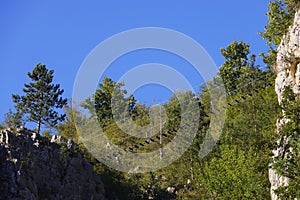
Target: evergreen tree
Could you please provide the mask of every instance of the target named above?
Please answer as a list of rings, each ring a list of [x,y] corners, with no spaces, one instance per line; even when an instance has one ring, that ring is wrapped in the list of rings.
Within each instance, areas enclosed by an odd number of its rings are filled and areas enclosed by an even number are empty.
[[[60,84],[52,84],[54,70],[48,70],[45,65],[38,63],[31,73],[28,73],[29,78],[33,81],[28,84],[24,84],[23,92],[26,93],[21,96],[17,94],[12,94],[13,101],[18,112],[26,116],[28,121],[31,121],[37,123],[37,131],[39,134],[42,124],[52,127],[56,126],[59,121],[63,121],[65,117],[65,114],[60,114],[56,109],[64,108],[62,107],[67,104],[67,99],[61,98],[64,90],[60,89]]]

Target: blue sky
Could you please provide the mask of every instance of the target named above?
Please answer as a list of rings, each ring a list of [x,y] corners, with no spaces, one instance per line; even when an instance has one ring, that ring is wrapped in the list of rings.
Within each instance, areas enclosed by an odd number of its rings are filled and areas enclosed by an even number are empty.
[[[88,54],[102,41],[115,34],[130,29],[144,27],[160,27],[172,29],[184,33],[195,40],[204,47],[218,66],[224,61],[220,53],[220,48],[225,47],[234,40],[242,40],[246,43],[250,43],[252,52],[257,54],[268,49],[265,43],[257,33],[263,29],[267,22],[266,12],[269,0],[229,0],[225,1],[217,0],[206,1],[202,0],[174,1],[169,0],[161,1],[157,0],[147,1],[136,0],[126,1],[55,1],[29,1],[14,0],[10,1],[0,1],[0,65],[2,73],[0,81],[1,97],[0,118],[2,122],[4,113],[8,112],[8,109],[13,107],[10,94],[16,93],[21,94],[24,83],[29,81],[27,74],[39,62],[46,64],[48,68],[54,69],[54,83],[60,83],[65,92],[64,96],[70,98],[72,94],[73,86],[77,71]],[[151,62],[162,62],[171,65],[185,66],[185,62],[165,53],[154,51],[144,51],[129,55],[126,59],[120,58],[109,68],[107,75],[115,79],[121,76],[120,69],[126,70],[136,65]],[[143,103],[148,103],[153,100],[158,101],[163,101],[167,98],[165,89],[161,89],[157,86],[146,86],[136,92],[137,98]],[[193,71],[187,67],[183,69],[194,86],[202,82],[192,75]]]

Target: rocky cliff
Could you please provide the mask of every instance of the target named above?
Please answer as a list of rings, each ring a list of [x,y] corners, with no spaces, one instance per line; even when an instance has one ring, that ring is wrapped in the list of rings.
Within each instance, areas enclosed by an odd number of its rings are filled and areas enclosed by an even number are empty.
[[[278,102],[281,103],[283,96],[283,91],[286,86],[290,86],[293,88],[293,92],[299,96],[300,94],[300,33],[300,10],[295,15],[294,23],[289,29],[288,33],[284,37],[281,42],[277,50],[278,50],[275,70],[277,74],[275,82],[275,89],[278,96]],[[277,175],[274,170],[270,169],[269,172],[269,178],[271,185],[271,196],[273,200],[278,199],[276,195],[274,194],[273,190],[281,186],[289,184],[289,179],[285,177]],[[289,120],[285,118],[277,121],[277,131]],[[279,154],[283,150],[280,148],[273,151],[275,156]]]
[[[92,165],[84,159],[82,155],[77,151],[73,150],[72,142],[63,143],[58,144],[59,140],[54,137],[52,141],[24,128],[20,128],[15,131],[9,130],[0,131],[0,199],[25,199],[29,200],[40,199],[79,199],[105,199],[105,195],[104,186],[99,176],[94,173]]]

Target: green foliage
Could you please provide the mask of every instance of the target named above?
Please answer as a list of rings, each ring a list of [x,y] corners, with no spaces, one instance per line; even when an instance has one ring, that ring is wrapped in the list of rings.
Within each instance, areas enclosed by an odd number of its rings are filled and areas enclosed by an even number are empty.
[[[277,101],[276,93],[272,87],[268,87],[263,90],[255,89],[260,92],[256,93],[254,90],[250,93],[246,93],[238,94],[232,97],[229,101],[233,104],[232,102],[236,103],[238,101],[239,103],[235,104],[227,109],[227,118],[223,129],[223,133],[221,137],[221,143],[227,144],[231,144],[236,145],[245,150],[249,149],[250,146],[258,151],[266,151],[266,149],[272,149],[274,140],[274,131],[277,117],[278,117],[280,112],[280,108]],[[249,94],[253,96],[249,96]]]
[[[134,111],[136,101],[131,94],[126,98],[127,91],[120,88],[125,85],[122,83],[117,83],[108,77],[104,77],[103,82],[99,84],[99,89],[95,93],[93,97],[85,100],[81,105],[84,108],[89,110],[91,114],[95,112],[98,118],[101,127],[105,129],[110,123],[112,123],[115,116],[113,116],[116,112],[121,118],[123,117],[119,115],[126,114],[128,112],[133,113]],[[114,102],[114,108],[112,108],[112,102]]]
[[[292,23],[293,15],[295,13],[288,13],[292,11],[286,9],[285,1],[283,0],[276,0],[269,3],[268,12],[267,14],[268,18],[268,24],[265,28],[265,32],[261,34],[263,38],[267,40],[267,44],[270,45],[270,48],[273,49],[277,47],[280,43],[284,34],[287,32],[289,27]]]
[[[204,199],[264,199],[269,196],[268,165],[270,158],[271,151],[274,147],[275,137],[274,138],[275,122],[281,111],[277,101],[277,97],[273,87],[269,87],[270,83],[274,82],[274,74],[270,71],[263,71],[257,68],[254,63],[255,59],[250,62],[248,60],[239,71],[239,77],[244,77],[236,81],[237,89],[228,96],[228,105],[226,113],[226,119],[221,137],[217,147],[204,159],[198,160],[199,165],[192,164],[197,178],[197,182],[203,186],[197,189],[203,191],[199,195]],[[204,110],[208,113],[210,108],[209,95],[209,90],[205,88],[200,96],[204,106]],[[228,66],[226,73],[231,73],[232,68],[229,66],[235,62],[227,62]]]
[[[9,112],[4,115],[4,123],[6,126],[7,127],[16,128],[20,126],[24,126],[25,125],[25,121],[24,121],[21,113],[19,112],[15,112],[15,113],[10,109],[9,108]]]
[[[256,154],[256,152],[251,149],[247,152],[245,152],[236,146],[222,145],[220,148],[220,156],[212,158],[209,162],[204,163],[203,172],[199,177],[199,181],[207,191],[205,199],[267,199],[269,185],[265,180],[268,178],[264,175],[258,172],[258,167],[257,163],[260,158]]]
[[[131,176],[130,174],[126,174],[119,171],[117,171],[106,166],[101,163],[96,163],[94,166],[94,171],[101,176],[101,180],[103,181],[105,187],[105,191],[108,193],[114,194],[118,196],[118,199],[125,200],[134,200],[143,199],[143,193],[138,185],[139,183],[139,176]],[[108,199],[115,199],[117,198],[113,195]]]
[[[224,127],[224,131],[220,142],[222,145],[215,148],[212,153],[203,159],[199,159],[199,153],[205,134],[210,122],[211,101],[210,96],[210,90],[206,87],[203,88],[198,100],[200,108],[200,117],[199,128],[195,139],[189,149],[175,162],[167,167],[152,174],[148,174],[130,175],[111,171],[112,174],[103,175],[112,189],[121,185],[123,189],[119,188],[117,193],[121,195],[124,199],[146,199],[150,196],[158,199],[162,196],[169,200],[176,197],[165,193],[167,187],[174,186],[177,191],[176,198],[185,198],[191,199],[204,198],[262,198],[269,195],[268,166],[270,153],[273,148],[275,123],[277,117],[280,110],[277,102],[277,98],[273,88],[268,86],[270,82],[274,82],[274,74],[270,71],[263,71],[255,67],[255,61],[254,57],[250,58],[246,56],[248,60],[243,64],[239,74],[240,78],[238,86],[241,87],[245,81],[251,82],[242,89],[237,88],[234,94],[231,95],[228,100],[231,103],[238,99],[239,103],[227,108],[227,119]],[[175,135],[180,123],[182,119],[180,115],[182,111],[180,101],[188,97],[196,98],[197,97],[188,91],[171,98],[169,102],[164,105],[168,118],[163,128],[163,132],[169,131]],[[127,136],[117,125],[112,119],[106,124],[105,133],[111,142],[124,149],[144,141],[145,140]],[[148,113],[148,108],[139,104],[135,104],[134,112],[131,116],[138,125],[142,126],[151,123]],[[135,150],[138,152],[147,152],[159,148],[159,143],[153,143]],[[163,138],[163,145],[167,144],[172,138],[169,134],[167,138]],[[218,174],[224,169],[224,176],[217,178]],[[210,177],[206,185],[199,180],[205,180]],[[215,181],[219,180],[222,183],[220,187]],[[135,188],[135,193],[127,190]],[[187,180],[191,180],[191,184],[187,185]],[[111,179],[115,175],[119,178]],[[229,168],[228,163],[233,163]],[[106,174],[105,170],[100,173]],[[217,86],[218,82],[213,82]],[[244,95],[248,98],[243,99]],[[124,185],[130,185],[129,188]],[[233,193],[230,192],[233,187]],[[201,170],[206,166],[205,170]]]
[[[79,136],[76,127],[75,120],[76,114],[78,117],[79,113],[80,112],[67,106],[64,107],[64,108],[65,110],[66,118],[62,123],[57,126],[58,133],[64,137],[64,138],[71,139],[75,142],[78,143],[79,141]]]
[[[31,73],[28,73],[29,78],[33,81],[24,85],[23,91],[25,94],[21,96],[17,94],[12,95],[14,103],[18,113],[25,114],[28,121],[37,122],[37,131],[39,134],[40,130],[41,124],[45,124],[46,126],[53,127],[57,125],[59,121],[63,121],[65,117],[65,114],[60,114],[55,110],[63,107],[63,106],[67,104],[67,99],[64,99],[61,97],[64,91],[60,89],[60,84],[52,84],[54,70],[49,71],[46,66],[38,63]]]
[[[269,3],[269,5],[267,15],[268,19],[268,23],[265,27],[265,31],[264,32],[260,32],[260,34],[267,42],[270,48],[268,55],[262,54],[264,58],[264,62],[269,65],[273,65],[274,64],[276,60],[277,48],[281,41],[283,37],[287,32],[289,27],[292,23],[294,18],[294,15],[297,9],[300,8],[300,2],[297,0],[274,0]]]
[[[248,90],[247,84],[251,85],[251,80],[253,77],[257,78],[257,75],[262,74],[260,69],[255,66],[255,55],[250,55],[250,45],[243,42],[234,41],[224,49],[222,47],[221,52],[225,59],[225,61],[220,69],[218,74],[222,79],[226,90],[228,95],[233,95],[239,92]]]
[[[48,130],[46,130],[42,132],[42,136],[43,136],[50,140],[51,138],[51,132]]]
[[[225,59],[217,77],[202,88],[200,94],[194,94],[190,91],[178,93],[163,105],[168,117],[161,132],[166,133],[162,140],[163,145],[169,143],[175,136],[183,119],[181,114],[187,114],[191,119],[200,118],[199,126],[194,140],[189,148],[178,160],[166,167],[155,172],[139,174],[123,173],[110,168],[98,162],[80,140],[74,122],[84,124],[84,133],[88,134],[98,127],[90,126],[92,120],[96,116],[110,142],[125,150],[135,145],[144,144],[133,151],[140,152],[148,152],[161,148],[158,139],[159,131],[151,131],[151,138],[156,141],[146,144],[144,139],[130,136],[118,126],[115,119],[122,120],[129,116],[139,127],[154,124],[151,120],[148,106],[137,103],[132,95],[127,95],[127,91],[123,89],[124,83],[118,83],[109,78],[105,77],[94,95],[81,103],[82,107],[88,109],[91,115],[87,118],[80,115],[79,111],[66,106],[66,100],[61,97],[64,91],[59,89],[59,85],[52,84],[53,70],[48,71],[44,65],[38,64],[32,73],[27,73],[33,82],[24,85],[25,96],[13,95],[13,99],[16,104],[17,113],[10,111],[6,116],[6,126],[17,126],[23,123],[22,116],[26,114],[27,120],[37,122],[39,132],[41,124],[56,126],[60,120],[64,122],[56,127],[59,134],[78,143],[70,151],[65,144],[60,147],[63,160],[79,151],[94,167],[94,171],[100,175],[108,193],[115,193],[118,199],[264,199],[270,199],[268,175],[271,151],[275,148],[275,122],[281,110],[277,102],[277,97],[273,87],[267,87],[274,82],[275,75],[269,67],[274,63],[276,56],[276,49],[292,22],[295,11],[300,5],[299,0],[277,0],[270,2],[268,10],[268,23],[262,36],[270,47],[268,55],[264,57],[264,62],[268,64],[266,72],[255,65],[256,57],[250,53],[250,45],[243,42],[234,41],[221,51]],[[299,196],[300,180],[300,137],[300,100],[296,98],[290,89],[286,89],[282,106],[285,111],[285,117],[290,120],[282,129],[279,134],[279,145],[284,147],[282,154],[275,158],[273,166],[279,174],[289,177],[291,181],[288,186],[280,187],[275,192],[283,199],[292,199]],[[227,94],[226,119],[220,141],[214,141],[214,135],[208,131],[212,110],[211,105],[219,102],[212,102],[211,96],[214,92],[209,86],[216,87],[220,85],[220,77],[223,80]],[[199,157],[200,149],[205,148],[202,144],[207,132],[211,138],[211,142],[217,143],[212,152],[203,158]],[[183,113],[181,106],[185,108],[191,103],[185,100],[190,98],[197,99],[199,106],[199,112],[193,112]],[[176,188],[176,193],[170,194],[165,190],[171,186]],[[38,189],[42,196],[46,196],[50,190],[46,189]],[[65,114],[61,115],[55,109],[65,107]],[[187,126],[184,133],[191,134],[191,127]],[[50,132],[46,131],[43,135],[50,138]],[[107,198],[116,199],[113,195]],[[199,113],[200,117],[194,114]]]
[[[107,167],[95,160],[81,144],[78,146],[86,159],[93,163],[95,171],[101,175],[107,191],[115,192],[119,199],[149,199],[149,197],[156,199],[201,199],[214,198],[219,199],[234,198],[241,199],[246,198],[261,199],[269,195],[269,184],[267,175],[268,167],[269,153],[273,147],[272,145],[275,120],[277,116],[277,102],[276,95],[271,87],[265,87],[265,79],[256,81],[248,88],[230,96],[229,103],[251,92],[252,98],[245,99],[238,104],[227,108],[227,118],[222,137],[220,142],[213,152],[203,159],[199,159],[199,151],[210,122],[210,91],[205,86],[197,99],[195,94],[188,91],[173,97],[164,106],[168,119],[163,128],[163,132],[171,131],[175,135],[181,121],[181,113],[180,102],[192,97],[199,101],[200,117],[199,127],[195,139],[189,149],[176,161],[170,165],[156,172],[140,174],[129,174],[116,171]],[[124,149],[144,141],[144,139],[132,137],[123,132],[112,119],[105,122],[105,133],[111,142]],[[72,137],[77,134],[73,128],[74,120],[80,114],[66,107],[67,120],[57,127],[60,133]],[[143,126],[151,123],[147,107],[136,103],[131,116],[138,125]],[[136,152],[147,152],[159,148],[159,144],[155,142],[140,148]],[[172,195],[165,190],[171,186],[175,187],[177,192]],[[172,139],[173,135],[169,135],[168,138],[163,138],[164,146]],[[90,99],[85,106],[93,109],[94,102]],[[268,73],[257,70],[257,77],[264,76]],[[267,75],[267,82],[272,82],[274,77]],[[61,151],[67,151],[66,147],[62,147]],[[247,76],[248,72],[240,75]],[[153,132],[154,137],[159,133]],[[193,113],[186,113],[193,117]],[[184,103],[183,107],[188,106]]]
[[[292,199],[300,197],[300,167],[299,169],[300,163],[300,99],[297,98],[290,87],[286,87],[284,91],[282,105],[284,112],[284,116],[288,121],[281,129],[279,132],[279,140],[277,148],[281,148],[284,150],[279,152],[279,155],[274,158],[274,162],[273,167],[279,174],[289,178],[290,182],[288,186],[283,186],[279,188],[275,191],[281,199]]]

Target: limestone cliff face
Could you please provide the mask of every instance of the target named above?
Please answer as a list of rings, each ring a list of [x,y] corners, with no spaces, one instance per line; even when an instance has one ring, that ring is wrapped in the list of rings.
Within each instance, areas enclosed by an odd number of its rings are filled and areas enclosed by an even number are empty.
[[[26,199],[30,200],[41,199],[100,199],[105,199],[105,195],[104,186],[99,176],[95,174],[90,163],[84,160],[81,154],[72,149],[72,143],[62,145],[52,142],[30,130],[22,128],[15,131],[5,130],[0,132],[0,199]]]
[[[284,37],[281,42],[278,48],[277,58],[275,72],[276,70],[277,76],[275,82],[275,90],[278,96],[278,102],[281,103],[283,96],[283,91],[286,86],[292,86],[294,93],[300,96],[300,35],[300,10],[295,15],[294,23],[289,29],[288,33]],[[278,199],[276,195],[272,191],[280,186],[287,185],[289,182],[288,178],[277,175],[274,170],[270,169],[269,172],[269,178],[271,185],[271,194],[272,200]],[[289,120],[284,118],[277,121],[277,131]],[[279,148],[273,151],[275,156],[279,154],[283,150]]]
[[[300,94],[300,70],[299,66],[300,60],[300,9],[295,15],[295,19],[293,25],[289,30],[289,31],[282,41],[278,48],[276,67],[277,74],[275,86],[275,90],[278,96],[279,103],[281,103],[284,88],[289,85],[292,86],[294,93],[298,95]]]

